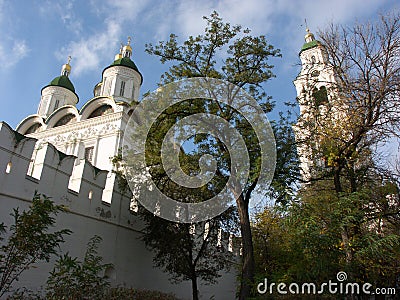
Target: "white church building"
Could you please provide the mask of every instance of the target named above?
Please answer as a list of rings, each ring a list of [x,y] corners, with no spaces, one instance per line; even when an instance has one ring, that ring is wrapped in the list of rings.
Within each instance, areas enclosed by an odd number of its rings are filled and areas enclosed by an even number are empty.
[[[122,143],[122,135],[132,109],[133,102],[139,99],[140,88],[143,78],[135,64],[131,59],[132,51],[129,40],[116,56],[114,62],[102,71],[102,81],[95,86],[93,91],[94,97],[88,101],[78,110],[76,106],[79,100],[69,76],[71,71],[70,61],[62,66],[61,75],[55,78],[41,90],[41,98],[37,113],[28,117],[21,121],[15,130],[19,133],[39,140],[34,151],[33,162],[28,174],[36,178],[41,171],[43,154],[48,143],[54,145],[57,150],[63,153],[77,157],[77,161],[74,167],[68,188],[79,193],[80,183],[80,178],[85,161],[90,162],[93,166],[102,170],[111,171],[113,167],[110,158],[116,156]],[[115,174],[110,171],[106,178],[105,188],[101,196],[101,200],[107,203],[111,203],[115,180]]]

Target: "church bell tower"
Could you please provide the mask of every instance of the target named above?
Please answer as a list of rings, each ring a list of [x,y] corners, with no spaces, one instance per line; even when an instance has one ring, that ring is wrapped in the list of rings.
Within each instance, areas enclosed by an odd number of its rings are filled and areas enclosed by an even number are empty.
[[[299,54],[301,62],[301,68],[300,72],[294,81],[297,93],[297,99],[300,109],[300,115],[294,129],[298,146],[297,150],[300,162],[303,179],[307,180],[311,178],[313,174],[313,169],[324,164],[323,159],[315,157],[314,149],[318,151],[319,145],[318,134],[319,128],[323,128],[327,125],[327,120],[333,120],[340,117],[340,113],[334,107],[340,104],[340,99],[337,87],[337,83],[334,70],[329,62],[328,53],[324,45],[320,41],[316,40],[314,34],[307,28],[305,38],[305,42],[302,47]]]

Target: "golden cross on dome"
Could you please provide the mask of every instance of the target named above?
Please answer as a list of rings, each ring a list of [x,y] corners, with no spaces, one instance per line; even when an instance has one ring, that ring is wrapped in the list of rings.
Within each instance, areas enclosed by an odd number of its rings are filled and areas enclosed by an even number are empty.
[[[70,62],[72,58],[69,54],[67,64],[70,64]]]
[[[129,35],[128,38],[128,43],[126,44],[130,45],[131,41],[131,37]]]
[[[309,30],[306,18],[304,20],[306,28],[306,31],[309,32],[311,31]]]

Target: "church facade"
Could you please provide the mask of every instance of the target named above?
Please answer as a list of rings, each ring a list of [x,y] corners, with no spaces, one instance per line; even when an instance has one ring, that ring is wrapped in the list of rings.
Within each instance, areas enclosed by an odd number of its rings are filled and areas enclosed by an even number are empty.
[[[77,157],[79,163],[75,165],[69,187],[72,190],[79,192],[79,177],[82,170],[84,161],[88,161],[94,166],[100,169],[109,171],[106,181],[106,186],[101,198],[104,201],[110,204],[115,181],[115,175],[112,171],[113,167],[110,159],[118,154],[118,150],[122,145],[122,135],[132,110],[132,104],[139,99],[140,88],[143,78],[135,64],[131,59],[132,51],[129,40],[116,56],[114,62],[103,70],[102,81],[95,86],[93,92],[93,98],[87,101],[79,111],[76,106],[79,100],[69,76],[71,69],[69,62],[62,66],[61,75],[52,80],[49,84],[42,89],[40,102],[37,113],[28,117],[21,121],[15,130],[19,133],[39,140],[32,158],[35,164],[31,166],[28,174],[33,175],[40,171],[40,158],[46,144],[50,143],[63,153]]]

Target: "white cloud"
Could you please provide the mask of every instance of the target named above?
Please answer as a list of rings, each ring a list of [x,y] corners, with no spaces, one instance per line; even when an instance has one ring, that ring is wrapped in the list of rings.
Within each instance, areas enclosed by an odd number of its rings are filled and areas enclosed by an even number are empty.
[[[12,49],[13,57],[18,57],[22,59],[22,58],[26,56],[29,51],[29,49],[24,40],[19,40],[21,41],[14,41],[14,44]]]
[[[106,26],[98,26],[94,34],[87,36],[89,31],[78,29],[82,26],[73,13],[72,4],[66,5],[66,12],[63,17],[63,21],[71,26],[76,20],[77,31],[82,30],[78,40],[71,43],[61,51],[62,56],[56,55],[63,61],[68,54],[73,55],[74,74],[78,75],[98,67],[101,61],[110,58],[110,53],[118,51],[117,39],[121,39],[120,34],[124,29],[125,35],[137,35],[136,26],[150,34],[147,41],[151,42],[167,39],[169,34],[173,32],[185,38],[189,35],[196,35],[204,32],[205,21],[201,18],[205,15],[209,16],[213,10],[218,11],[223,20],[232,24],[240,24],[251,29],[254,34],[266,34],[268,39],[272,35],[280,43],[274,46],[287,49],[294,58],[303,40],[304,27],[300,27],[306,17],[311,28],[315,32],[329,21],[344,22],[351,20],[356,16],[362,17],[372,13],[379,7],[381,2],[370,0],[321,0],[317,2],[313,0],[306,0],[295,3],[291,0],[240,0],[222,0],[218,1],[206,0],[202,1],[192,0],[183,1],[125,0],[91,0],[90,4],[92,9],[91,13],[96,15]],[[126,32],[127,28],[131,31]]]
[[[95,70],[99,68],[102,58],[108,56],[111,51],[117,49],[118,38],[121,28],[119,24],[112,21],[106,22],[106,27],[105,31],[100,32],[87,38],[82,38],[78,41],[74,41],[70,43],[59,52],[56,53],[57,58],[64,61],[68,55],[71,55],[73,60],[73,67],[72,72],[78,76],[86,71]]]
[[[0,63],[2,70],[8,69],[14,66],[24,58],[25,58],[29,50],[26,41],[22,39],[20,40],[10,36],[8,32],[4,28],[8,27],[3,23],[8,23],[11,17],[3,12],[6,12],[5,1],[0,0],[0,35],[2,38],[0,41]]]
[[[162,9],[157,9],[157,13],[162,14],[162,22],[157,22],[158,32],[164,36],[172,32],[185,36],[203,34],[205,23],[202,16],[209,16],[214,10],[218,12],[225,22],[229,22],[232,25],[241,24],[246,27],[252,28],[254,32],[259,34],[266,31],[271,24],[268,19],[268,15],[274,12],[272,0],[271,5],[267,5],[270,1],[247,0],[245,6],[242,0],[203,1],[202,1],[188,0],[190,1],[181,1],[175,6],[163,4]]]
[[[29,49],[24,40],[15,40],[11,42],[12,46],[11,46],[9,42],[4,45],[0,44],[0,64],[2,67],[2,69],[8,69],[14,66],[20,61],[27,56]],[[12,56],[9,54],[12,53]]]
[[[69,0],[62,2],[57,2],[46,0],[39,9],[40,14],[44,17],[49,18],[57,17],[62,20],[67,29],[77,35],[81,34],[82,30],[82,23],[81,19],[77,17],[74,11],[74,1]]]
[[[163,15],[175,20],[174,27],[185,35],[202,33],[204,26],[201,16],[208,15],[214,10],[218,11],[220,15],[224,20],[233,24],[240,24],[251,29],[254,34],[266,34],[272,31],[285,33],[294,32],[304,23],[306,17],[310,27],[317,31],[318,28],[322,28],[328,23],[332,21],[340,23],[345,23],[353,20],[358,17],[361,18],[378,12],[383,3],[390,1],[358,0],[322,0],[318,1],[310,0],[299,1],[287,0],[248,0],[245,2],[238,0],[202,1],[190,0],[188,1],[182,1],[175,7],[170,6],[169,10],[164,10]],[[290,36],[287,41],[293,41]],[[282,28],[282,23],[286,25]]]
[[[134,1],[130,0],[121,0],[117,1],[113,0],[108,0],[107,2],[111,9],[112,10],[108,10],[108,14],[113,18],[122,22],[130,20],[131,21],[139,17],[150,1],[148,0],[138,0]]]
[[[131,0],[109,1],[92,0],[90,3],[92,7],[92,12],[96,14],[99,20],[103,19],[105,26],[98,26],[97,32],[88,36],[81,34],[79,40],[71,42],[55,54],[57,58],[64,61],[68,55],[72,55],[72,72],[74,76],[78,76],[88,71],[97,70],[104,61],[112,59],[109,53],[117,52],[119,48],[121,29],[124,23],[135,20],[142,12],[148,3],[148,0],[130,1]],[[69,22],[70,18],[67,14],[66,21]]]
[[[177,14],[175,20],[176,24],[175,25],[178,30],[185,36],[202,34],[204,32],[204,28],[205,22],[202,18],[204,16],[209,16],[214,9],[214,8],[211,2],[203,1],[185,1],[180,3],[177,10]]]
[[[242,1],[237,0],[233,1],[225,0],[220,2],[217,8],[226,19],[233,24],[239,24],[243,26],[251,29],[254,34],[264,34],[269,31],[273,24],[273,20],[271,20],[271,16],[276,12],[275,7],[275,1],[271,0],[266,1],[252,0],[247,0],[244,6]]]
[[[111,0],[91,0],[90,2],[92,10],[98,17],[108,20],[112,20],[120,24],[127,21],[132,21],[138,18],[142,18],[145,13],[144,12],[145,8],[150,4],[151,0],[134,0],[136,1],[128,0],[117,0],[119,1]]]

